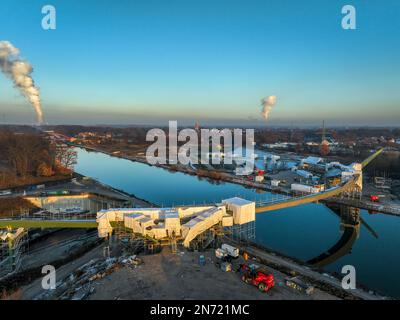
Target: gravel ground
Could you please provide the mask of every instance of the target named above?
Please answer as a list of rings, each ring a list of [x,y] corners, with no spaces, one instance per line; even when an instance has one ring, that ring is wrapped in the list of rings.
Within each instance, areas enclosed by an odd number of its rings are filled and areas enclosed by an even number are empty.
[[[183,251],[176,254],[171,254],[169,248],[165,248],[161,253],[152,255],[142,256],[144,263],[138,267],[126,266],[99,280],[94,283],[94,292],[88,299],[193,299],[197,300],[206,299],[231,299],[235,300],[258,299],[266,300],[293,299],[336,299],[336,297],[316,289],[311,296],[294,291],[284,285],[284,275],[272,269],[276,284],[274,288],[268,293],[261,293],[256,287],[243,283],[236,272],[224,272],[215,266],[216,259],[213,250],[202,253]],[[206,257],[206,265],[202,266],[198,265],[198,256],[203,253]],[[243,262],[240,258],[234,262],[234,269]],[[272,271],[267,266],[267,271]]]

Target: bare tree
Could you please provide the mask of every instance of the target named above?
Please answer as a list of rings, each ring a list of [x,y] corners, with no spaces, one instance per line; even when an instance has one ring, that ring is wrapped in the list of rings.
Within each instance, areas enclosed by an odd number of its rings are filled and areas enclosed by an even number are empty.
[[[56,161],[62,168],[66,169],[72,173],[74,168],[74,166],[77,162],[77,152],[71,147],[65,144],[58,144],[56,147]]]

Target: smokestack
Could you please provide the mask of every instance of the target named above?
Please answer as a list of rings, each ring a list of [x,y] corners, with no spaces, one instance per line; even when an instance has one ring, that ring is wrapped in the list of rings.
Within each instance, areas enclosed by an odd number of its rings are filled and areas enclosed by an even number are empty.
[[[277,97],[272,95],[264,98],[261,100],[262,110],[262,114],[265,120],[268,120],[269,115],[272,108],[275,104],[277,99]]]
[[[32,77],[31,76],[33,69],[29,62],[22,60],[19,56],[19,50],[7,41],[0,41],[0,68],[3,73],[13,81],[14,85],[29,102],[35,110],[37,117],[37,122],[39,125],[43,123],[43,113],[41,107],[41,103],[39,91],[35,85]]]

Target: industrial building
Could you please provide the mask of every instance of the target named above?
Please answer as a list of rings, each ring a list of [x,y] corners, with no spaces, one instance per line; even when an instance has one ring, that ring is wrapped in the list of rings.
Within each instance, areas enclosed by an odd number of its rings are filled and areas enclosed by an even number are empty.
[[[123,206],[125,201],[118,199],[110,199],[110,198],[94,194],[86,193],[81,194],[70,195],[61,195],[29,196],[24,198],[29,201],[36,206],[45,210],[51,213],[57,214],[62,212],[71,214],[76,213],[88,212],[93,214],[97,212],[103,208],[107,208],[113,206]]]

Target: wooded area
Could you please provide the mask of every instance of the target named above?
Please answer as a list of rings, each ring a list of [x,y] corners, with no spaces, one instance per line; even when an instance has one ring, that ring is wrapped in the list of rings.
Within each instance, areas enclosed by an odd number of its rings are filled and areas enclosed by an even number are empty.
[[[71,168],[72,165],[68,150],[64,149],[52,144],[39,133],[23,133],[13,132],[9,130],[0,130],[0,188],[6,188],[26,184],[40,182],[46,180],[55,180],[71,173],[70,168],[64,167],[65,159],[68,158],[68,164]]]

